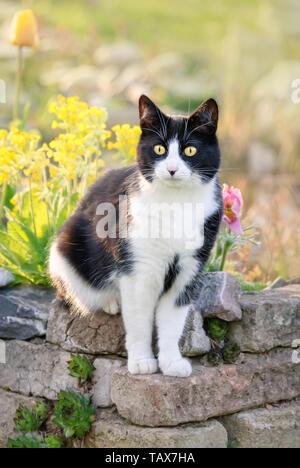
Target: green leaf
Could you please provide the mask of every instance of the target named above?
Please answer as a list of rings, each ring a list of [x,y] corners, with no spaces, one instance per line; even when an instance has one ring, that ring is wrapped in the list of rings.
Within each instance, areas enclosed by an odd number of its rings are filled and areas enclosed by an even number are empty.
[[[0,234],[0,257],[4,258],[4,263],[13,266],[21,266],[22,260],[23,259],[18,258],[17,254],[11,251],[9,251],[5,243],[5,236],[4,239],[4,243],[3,241],[3,237],[1,231]]]
[[[223,358],[225,363],[234,363],[240,354],[241,351],[239,346],[235,343],[231,342],[228,343],[227,342],[222,351]]]
[[[13,225],[13,228],[19,232],[19,236],[29,244],[29,248],[31,249],[31,254],[34,260],[38,261],[42,261],[45,257],[45,252],[39,240],[39,239],[31,229],[23,223],[17,219]]]
[[[37,237],[42,237],[47,230],[48,232],[48,220],[47,213],[48,209],[46,204],[38,199],[32,200],[34,217],[36,232]],[[30,193],[28,190],[24,195],[22,201],[23,205],[22,206],[22,216],[26,222],[26,226],[29,228],[31,232],[34,232],[34,223],[33,223],[31,207]]]
[[[91,379],[93,375],[94,367],[90,360],[83,356],[71,354],[72,359],[69,363],[69,367],[70,375],[76,378],[80,378],[81,383],[84,383]]]
[[[14,424],[15,424],[14,428],[15,432],[21,432],[25,433],[29,432],[33,432],[39,429],[46,418],[49,410],[48,406],[41,402],[37,404],[34,410],[30,410],[22,405],[18,406],[14,420]]]
[[[44,442],[42,437],[37,433],[29,433],[25,434],[20,434],[16,435],[13,439],[9,439],[7,446],[7,448],[46,448],[46,444]]]
[[[14,206],[10,203],[10,201],[14,196],[16,192],[15,188],[12,187],[8,185],[6,187],[6,191],[4,199],[4,206],[10,209],[13,209]]]
[[[51,449],[62,448],[64,444],[64,442],[59,436],[53,435],[48,435],[45,440],[47,447]]]
[[[68,391],[63,391],[59,394],[58,399],[54,409],[54,416],[55,414],[54,422],[63,429],[65,436],[69,438],[73,436],[79,437],[83,437],[85,433],[89,430],[92,423],[95,417],[95,410],[88,397],[72,390]]]
[[[217,342],[219,342],[223,340],[226,336],[228,332],[229,328],[229,326],[227,322],[217,318],[213,318],[211,319],[207,319],[206,324],[207,332],[210,338]]]
[[[64,223],[68,218],[68,212],[69,210],[68,201],[66,201],[64,197],[60,201],[64,202],[60,205],[62,206],[57,205],[56,210],[57,217],[55,227],[57,231]],[[79,195],[80,194],[76,193],[71,195],[70,207],[71,213],[74,210],[79,200]]]
[[[44,421],[47,417],[50,410],[50,407],[45,402],[41,401],[37,403],[34,410],[40,420]]]

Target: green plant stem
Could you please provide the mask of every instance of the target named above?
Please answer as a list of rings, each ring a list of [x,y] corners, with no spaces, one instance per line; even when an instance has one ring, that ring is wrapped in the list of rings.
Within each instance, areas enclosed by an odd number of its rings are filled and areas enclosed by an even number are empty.
[[[31,184],[31,180],[29,177],[29,189],[30,203],[30,207],[32,219],[34,231],[34,232],[37,237],[37,233],[35,219],[33,203],[32,192]]]
[[[16,85],[15,98],[13,114],[13,119],[16,120],[19,118],[20,95],[21,91],[22,74],[23,62],[23,51],[22,46],[18,46],[18,63],[16,75]]]
[[[225,264],[228,252],[230,248],[231,244],[230,242],[226,241],[223,250],[222,257],[220,267],[220,271],[223,271]]]
[[[4,206],[5,202],[7,187],[7,183],[4,183],[2,187],[2,192],[0,204],[0,224],[2,223],[3,215]]]
[[[48,229],[49,237],[51,233],[50,219],[49,212],[49,200],[46,200],[47,219]],[[47,174],[45,166],[43,169],[43,181],[45,190],[47,190]]]

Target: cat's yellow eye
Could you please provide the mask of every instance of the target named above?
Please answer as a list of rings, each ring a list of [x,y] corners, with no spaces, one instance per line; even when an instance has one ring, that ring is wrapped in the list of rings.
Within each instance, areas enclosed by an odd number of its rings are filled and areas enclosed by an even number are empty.
[[[184,149],[184,151],[185,155],[189,157],[191,157],[195,155],[197,151],[197,148],[193,146],[189,146]]]
[[[158,155],[164,155],[166,152],[166,148],[162,145],[155,145],[154,148],[154,152]]]

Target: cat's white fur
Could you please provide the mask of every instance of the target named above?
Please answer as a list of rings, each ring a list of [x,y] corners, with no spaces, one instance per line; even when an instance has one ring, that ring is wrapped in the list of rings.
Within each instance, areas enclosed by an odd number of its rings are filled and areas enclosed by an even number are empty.
[[[165,375],[184,377],[190,376],[192,370],[190,362],[182,357],[178,345],[183,330],[189,306],[176,307],[176,299],[197,272],[198,264],[186,239],[172,236],[172,216],[168,218],[168,205],[183,206],[186,202],[193,206],[203,203],[203,211],[192,210],[190,220],[185,218],[184,223],[191,223],[191,231],[198,222],[199,227],[204,220],[213,214],[218,208],[215,196],[216,178],[212,179],[209,183],[203,184],[198,177],[194,176],[179,155],[178,141],[172,140],[167,158],[156,165],[156,176],[152,183],[142,180],[140,192],[130,198],[130,212],[132,219],[129,230],[135,263],[135,268],[132,274],[114,278],[114,286],[110,290],[100,291],[90,287],[75,271],[59,252],[54,244],[51,250],[50,261],[50,269],[51,275],[63,281],[71,301],[76,304],[81,311],[94,311],[102,308],[109,313],[115,313],[119,308],[119,302],[121,296],[121,306],[126,332],[126,344],[128,352],[128,370],[134,374],[155,373],[158,365]],[[179,256],[180,271],[169,291],[161,296],[162,288],[169,264],[173,262],[175,255]],[[146,227],[151,217],[151,226],[159,227],[166,218],[171,222],[163,228],[170,231],[170,238],[150,238],[144,235]],[[159,350],[158,363],[153,354],[152,347],[152,335],[155,318],[158,331]],[[150,211],[153,204],[164,206],[166,210]],[[172,180],[169,171],[176,169],[177,180]]]
[[[179,154],[179,144],[177,138],[170,141],[168,149],[168,156],[156,165],[155,169],[155,173],[158,178],[163,179],[170,180],[170,175],[169,171],[175,171],[173,178],[178,180],[185,181],[191,177],[192,173],[191,169],[186,165],[182,159]]]

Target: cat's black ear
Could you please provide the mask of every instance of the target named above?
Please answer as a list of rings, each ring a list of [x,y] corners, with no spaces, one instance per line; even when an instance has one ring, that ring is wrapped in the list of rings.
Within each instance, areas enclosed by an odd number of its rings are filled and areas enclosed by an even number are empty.
[[[211,98],[206,101],[199,106],[196,110],[189,118],[190,125],[194,126],[198,126],[205,125],[209,130],[213,131],[217,131],[218,119],[219,110],[218,112],[218,106],[215,100]]]
[[[160,127],[164,124],[161,123],[165,120],[165,116],[156,105],[152,100],[145,95],[142,95],[139,100],[139,110],[140,122],[141,128],[146,127]]]

